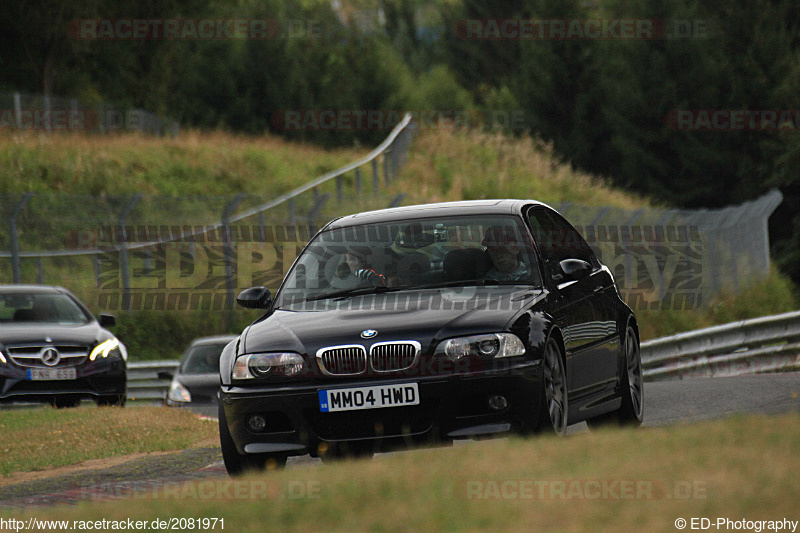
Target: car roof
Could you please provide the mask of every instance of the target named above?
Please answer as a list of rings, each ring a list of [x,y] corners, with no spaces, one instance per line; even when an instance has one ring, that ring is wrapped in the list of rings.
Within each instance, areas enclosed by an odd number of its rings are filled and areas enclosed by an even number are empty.
[[[438,203],[408,206],[384,209],[359,213],[342,217],[331,222],[326,229],[331,229],[366,224],[389,222],[419,217],[450,216],[488,214],[508,215],[521,213],[523,207],[530,204],[547,205],[540,202],[532,200],[506,199],[498,200],[478,200]]]
[[[207,344],[214,344],[222,342],[228,343],[229,342],[236,339],[239,335],[219,335],[217,336],[212,336],[196,338],[190,342],[190,346],[193,346]]]
[[[6,285],[0,285],[0,294],[18,293],[22,292],[29,293],[65,293],[69,291],[61,287],[44,285],[14,284],[8,284]]]

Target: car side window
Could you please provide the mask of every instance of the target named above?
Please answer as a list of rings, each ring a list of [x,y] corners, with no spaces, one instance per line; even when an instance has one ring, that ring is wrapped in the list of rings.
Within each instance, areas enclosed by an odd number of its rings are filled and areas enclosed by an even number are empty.
[[[565,259],[580,259],[589,263],[595,268],[599,267],[599,262],[592,250],[580,234],[562,217],[543,208],[534,208],[529,211],[528,216],[533,234],[548,269],[552,273],[558,272],[558,263]]]

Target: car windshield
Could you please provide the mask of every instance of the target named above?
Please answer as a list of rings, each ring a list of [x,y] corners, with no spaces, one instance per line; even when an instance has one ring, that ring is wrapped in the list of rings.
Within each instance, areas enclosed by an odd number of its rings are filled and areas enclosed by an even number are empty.
[[[289,273],[276,299],[276,307],[331,298],[345,298],[357,295],[429,288],[475,285],[541,285],[539,272],[533,257],[530,239],[526,230],[515,216],[481,215],[416,219],[335,229],[321,232],[306,248]]]
[[[214,344],[203,344],[190,347],[181,365],[180,372],[183,374],[202,374],[215,373],[219,372],[219,362],[222,351],[227,343],[216,343]]]
[[[6,293],[0,295],[0,324],[35,323],[80,324],[88,323],[92,318],[72,298],[65,294],[59,293]]]

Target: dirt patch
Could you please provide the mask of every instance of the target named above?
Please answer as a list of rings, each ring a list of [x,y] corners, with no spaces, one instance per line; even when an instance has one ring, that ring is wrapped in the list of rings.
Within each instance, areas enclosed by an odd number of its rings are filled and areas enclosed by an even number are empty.
[[[0,476],[0,487],[21,483],[66,475],[88,470],[101,470],[146,457],[156,457],[178,452],[176,451],[169,451],[138,453],[99,459],[88,460],[78,464],[55,468],[43,471],[23,472],[14,473],[7,476]]]

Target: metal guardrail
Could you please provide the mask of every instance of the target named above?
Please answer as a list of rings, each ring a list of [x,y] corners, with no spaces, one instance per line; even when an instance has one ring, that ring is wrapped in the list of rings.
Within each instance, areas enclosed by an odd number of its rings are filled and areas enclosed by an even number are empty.
[[[681,379],[689,377],[720,377],[771,372],[800,371],[800,311],[736,322],[678,334],[645,342],[641,344],[642,359],[645,381],[653,381]],[[161,361],[133,362],[128,364],[128,400],[159,400],[165,397],[170,382],[158,378],[157,373],[162,370],[173,371],[178,367],[178,361]]]
[[[157,374],[161,371],[168,371],[173,372],[177,369],[179,362],[176,360],[162,360],[157,361],[130,362],[127,366],[128,389],[127,396],[127,400],[162,400],[165,398],[170,382],[159,378]]]
[[[665,337],[642,343],[641,348],[644,376],[647,381],[678,379],[693,377],[719,377],[771,372],[792,371],[800,370],[800,311],[740,321]]]

